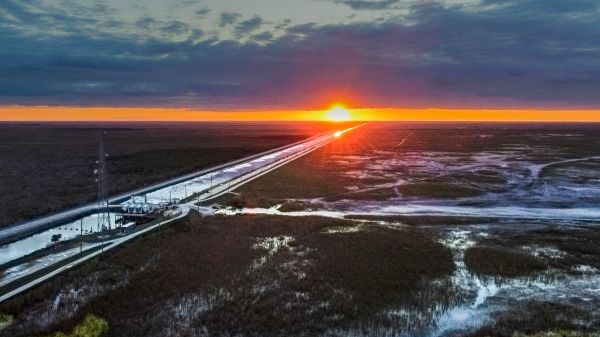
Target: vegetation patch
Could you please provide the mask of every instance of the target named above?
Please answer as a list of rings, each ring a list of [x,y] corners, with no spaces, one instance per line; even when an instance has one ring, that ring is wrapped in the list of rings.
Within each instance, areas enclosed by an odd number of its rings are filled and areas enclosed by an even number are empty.
[[[465,255],[465,262],[468,269],[475,274],[490,276],[497,276],[512,277],[529,275],[547,268],[547,264],[542,260],[524,252],[512,251],[502,248],[475,246],[466,250]]]
[[[1,330],[7,327],[12,324],[13,320],[14,319],[12,315],[4,314],[5,313],[0,313],[0,330]]]
[[[306,238],[305,245],[316,248],[319,254],[315,268],[315,273],[322,282],[348,291],[354,300],[351,305],[357,305],[359,313],[370,315],[382,307],[397,305],[419,305],[419,303],[410,303],[411,297],[422,285],[422,280],[439,278],[450,275],[454,269],[451,252],[427,236],[410,230],[401,230],[373,227],[369,229],[357,232],[330,234],[320,234]]]
[[[349,219],[366,220],[377,221],[396,222],[400,222],[407,225],[416,226],[461,225],[478,224],[495,222],[498,220],[492,218],[470,217],[435,216],[429,216],[391,215],[349,215],[345,217]]]
[[[346,193],[336,198],[355,200],[386,200],[398,196],[398,195],[393,188],[380,188],[376,189],[372,189],[364,191]]]
[[[527,302],[519,305],[515,305],[512,309],[495,315],[493,322],[468,335],[470,337],[523,337],[527,336],[544,337],[546,336],[551,337],[599,337],[598,332],[600,328],[600,323],[597,317],[594,319],[594,313],[576,307],[570,304],[563,304],[548,302]]]
[[[98,337],[102,336],[106,331],[107,333],[109,327],[107,322],[103,319],[89,313],[82,322],[74,327],[71,333],[55,332],[47,337]]]
[[[406,196],[417,197],[442,198],[450,198],[473,197],[483,194],[482,190],[467,186],[449,183],[431,182],[421,182],[417,183],[413,183],[397,186],[399,192]]]
[[[313,208],[311,204],[307,202],[292,200],[288,200],[281,205],[278,210],[282,212],[295,212],[308,210]]]
[[[597,242],[600,242],[600,229],[595,226],[588,226],[564,228],[553,226],[529,231],[506,232],[489,239],[483,241],[482,244],[489,245],[506,247],[509,249],[514,249],[520,247],[537,247],[546,248],[535,253],[543,258],[553,267],[562,269],[568,272],[574,272],[575,267],[583,265],[590,266],[600,270],[600,247]],[[562,254],[555,254],[559,252]]]
[[[515,332],[512,337],[600,337],[600,333],[594,332],[590,332],[571,330],[555,330],[551,331],[547,331],[543,332],[531,333]]]
[[[478,170],[472,173],[465,173],[459,176],[460,178],[464,179],[469,182],[485,184],[504,185],[507,183],[507,180],[501,176],[498,172],[490,170]]]

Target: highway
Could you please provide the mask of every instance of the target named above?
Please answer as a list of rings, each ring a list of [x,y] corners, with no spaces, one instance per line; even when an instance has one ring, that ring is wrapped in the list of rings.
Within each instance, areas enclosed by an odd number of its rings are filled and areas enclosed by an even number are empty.
[[[73,262],[58,268],[17,288],[4,294],[0,295],[0,302],[1,302],[27,290],[73,267],[74,266],[82,263],[131,240],[135,238],[159,227],[187,216],[189,209],[184,210],[176,217],[163,221],[151,226],[135,232],[129,235],[108,241],[108,245],[101,250],[97,250]],[[21,278],[31,274],[29,273],[23,275]]]
[[[313,151],[331,142],[343,134],[363,125],[363,124],[340,131],[321,134],[303,141],[235,161],[206,170],[201,171],[118,196],[111,198],[111,202],[121,202],[133,194],[146,194],[149,201],[162,201],[176,198],[183,199],[194,196],[189,200],[178,204],[178,215],[173,218],[163,221],[125,236],[108,240],[104,251],[110,250],[135,238],[147,232],[186,216],[189,211],[198,207],[195,203],[213,199],[228,193],[249,182]],[[60,219],[67,219],[96,210],[96,204],[87,204],[79,207],[28,222],[10,229],[24,233],[36,228],[42,228]],[[102,251],[95,251],[75,261],[28,282],[13,290],[0,295],[0,302],[27,290],[65,271],[98,255]],[[12,283],[30,275],[38,270],[32,269],[9,281]],[[10,230],[7,235],[14,235]],[[62,262],[58,259],[54,264]]]
[[[317,145],[321,146],[335,138],[334,133],[326,132],[298,142],[237,160],[182,176],[111,197],[108,202],[112,205],[117,204],[129,199],[131,195],[148,195],[150,200],[159,201],[168,201],[172,198],[182,199],[201,189],[207,191],[220,184],[224,184],[247,172],[269,165],[274,161],[278,161],[285,157],[304,150],[305,148]],[[97,201],[86,204],[11,226],[0,230],[0,244],[5,243],[19,237],[75,219],[83,215],[92,213],[97,210]],[[214,176],[211,186],[207,184],[192,184],[194,179],[200,177],[207,179],[210,175]],[[186,188],[193,185],[188,191]],[[237,169],[245,169],[240,171]]]

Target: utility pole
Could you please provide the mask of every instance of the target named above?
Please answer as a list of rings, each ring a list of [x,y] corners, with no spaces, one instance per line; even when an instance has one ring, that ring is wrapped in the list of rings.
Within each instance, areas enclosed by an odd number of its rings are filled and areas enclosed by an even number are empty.
[[[111,230],[109,201],[108,198],[108,187],[106,165],[106,159],[108,155],[105,151],[103,138],[104,132],[100,132],[99,139],[99,148],[97,166],[95,173],[97,174],[98,192],[98,228],[101,234],[102,246],[102,251],[103,253],[104,241],[104,229],[107,228]]]

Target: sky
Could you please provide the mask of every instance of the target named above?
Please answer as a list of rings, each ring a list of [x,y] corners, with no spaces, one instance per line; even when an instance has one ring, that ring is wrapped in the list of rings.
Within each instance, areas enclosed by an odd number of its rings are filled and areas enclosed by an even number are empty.
[[[0,120],[108,119],[175,120],[198,119],[313,119],[323,115],[319,112],[337,102],[354,109],[353,114],[365,119],[486,120],[600,120],[600,2],[596,0],[440,0],[172,0],[1,0],[0,9]]]

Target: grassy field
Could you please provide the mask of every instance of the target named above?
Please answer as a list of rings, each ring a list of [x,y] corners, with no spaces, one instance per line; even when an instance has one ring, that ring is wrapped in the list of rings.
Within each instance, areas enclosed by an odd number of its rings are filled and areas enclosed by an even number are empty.
[[[324,131],[335,129],[341,125],[328,123],[229,123],[125,124],[121,123],[103,124],[0,124],[0,204],[2,208],[0,215],[0,226],[15,223],[95,199],[97,192],[93,172],[98,153],[98,139],[100,130],[106,131],[105,140],[108,154],[109,194],[115,194],[221,163],[292,143]]]

